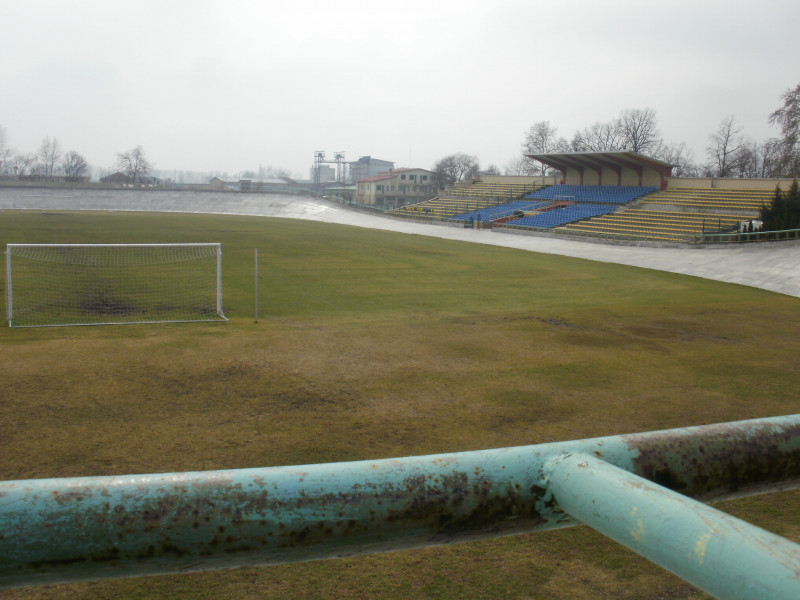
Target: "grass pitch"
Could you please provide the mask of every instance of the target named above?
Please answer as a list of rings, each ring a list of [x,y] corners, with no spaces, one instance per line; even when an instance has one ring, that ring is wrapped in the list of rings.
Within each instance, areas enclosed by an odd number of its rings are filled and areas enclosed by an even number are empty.
[[[0,211],[0,243],[133,243],[222,241],[224,305],[228,323],[0,330],[0,479],[16,479],[238,468],[391,457],[531,444],[800,412],[800,300],[768,292],[661,272],[445,240],[309,222],[251,217],[106,213],[41,213]],[[691,586],[585,527],[369,557],[253,569],[56,586],[0,592],[0,598],[706,598]],[[723,503],[717,507],[800,542],[800,493],[789,492]],[[259,248],[259,323],[254,322],[253,248]]]

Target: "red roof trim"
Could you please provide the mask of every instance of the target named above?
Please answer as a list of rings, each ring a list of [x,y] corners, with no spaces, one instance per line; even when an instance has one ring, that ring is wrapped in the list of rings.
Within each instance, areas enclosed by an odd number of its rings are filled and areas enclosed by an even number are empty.
[[[372,182],[385,180],[393,178],[392,177],[392,175],[378,175],[370,177],[357,180],[357,184],[359,182]]]

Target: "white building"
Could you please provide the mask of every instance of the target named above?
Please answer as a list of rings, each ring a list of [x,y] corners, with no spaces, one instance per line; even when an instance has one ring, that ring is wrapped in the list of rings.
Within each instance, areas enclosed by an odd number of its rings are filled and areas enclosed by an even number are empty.
[[[433,198],[438,194],[433,181],[433,172],[428,170],[415,168],[405,168],[390,171],[373,176],[357,180],[356,203],[378,207],[387,210],[424,201]]]

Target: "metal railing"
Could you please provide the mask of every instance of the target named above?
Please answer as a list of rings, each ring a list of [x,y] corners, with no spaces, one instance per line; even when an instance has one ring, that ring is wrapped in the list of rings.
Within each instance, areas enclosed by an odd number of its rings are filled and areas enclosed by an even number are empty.
[[[266,565],[381,552],[587,524],[719,598],[800,598],[800,546],[700,503],[800,487],[800,415],[695,427],[502,449],[369,461],[238,470],[0,482],[0,587],[20,587],[75,581]]]
[[[773,241],[794,240],[800,239],[800,229],[789,229],[789,230],[741,232],[708,233],[704,232],[698,239],[703,243],[713,243],[717,244],[738,243]]]

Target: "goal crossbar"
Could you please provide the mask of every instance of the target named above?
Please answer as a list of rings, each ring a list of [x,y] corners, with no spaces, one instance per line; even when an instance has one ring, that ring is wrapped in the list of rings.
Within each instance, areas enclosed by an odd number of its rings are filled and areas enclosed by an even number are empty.
[[[51,326],[213,321],[227,321],[222,308],[221,243],[173,243],[169,244],[6,244],[7,315],[9,327],[46,327]]]

